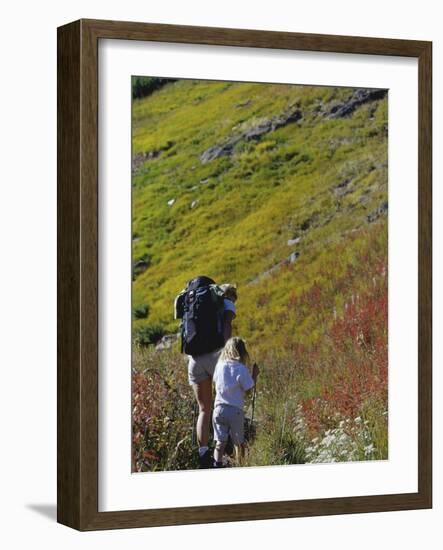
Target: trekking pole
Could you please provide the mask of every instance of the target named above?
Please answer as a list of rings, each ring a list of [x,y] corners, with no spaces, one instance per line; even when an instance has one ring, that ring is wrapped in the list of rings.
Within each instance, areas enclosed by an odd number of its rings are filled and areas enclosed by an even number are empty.
[[[255,408],[256,396],[256,392],[257,380],[255,380],[253,391],[252,404],[251,420],[250,423],[251,429],[253,425],[253,424]]]
[[[252,401],[252,405],[251,422],[251,427],[253,426],[254,414],[255,409],[256,393],[256,385],[254,385],[253,396]]]

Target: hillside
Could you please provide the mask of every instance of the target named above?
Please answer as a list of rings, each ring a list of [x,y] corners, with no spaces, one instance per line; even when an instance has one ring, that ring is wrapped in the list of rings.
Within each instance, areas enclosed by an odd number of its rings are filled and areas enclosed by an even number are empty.
[[[133,100],[133,335],[136,343],[156,342],[164,333],[175,333],[178,327],[172,316],[172,300],[190,278],[198,274],[208,275],[218,282],[237,283],[239,297],[234,332],[244,337],[254,357],[269,367],[263,378],[271,395],[262,397],[263,421],[271,424],[281,414],[292,418],[302,409],[308,436],[339,425],[330,419],[338,412],[341,420],[361,414],[371,395],[376,396],[378,415],[384,414],[387,406],[387,147],[388,109],[386,92],[377,90],[181,80],[167,83],[147,97]],[[387,457],[386,430],[381,445],[377,457]],[[386,429],[385,414],[382,424],[376,423],[378,432]],[[319,411],[326,402],[328,412]]]
[[[346,104],[354,94],[354,90],[297,86],[178,81],[134,103],[133,155],[135,160],[144,155],[144,162],[134,162],[133,195],[133,255],[136,271],[133,289],[133,307],[149,306],[149,317],[135,321],[135,325],[160,324],[168,331],[175,331],[177,325],[172,319],[172,301],[187,280],[200,273],[208,274],[219,282],[236,282],[239,287],[239,329],[248,327],[247,338],[255,340],[256,330],[246,323],[249,312],[255,317],[257,301],[265,292],[274,311],[279,310],[291,293],[308,289],[319,275],[320,267],[333,253],[334,247],[353,238],[350,230],[369,229],[368,218],[387,201],[387,99],[370,101],[358,107],[347,118],[330,115],[335,106]],[[199,158],[208,149],[292,109],[300,113],[301,119],[266,133],[256,139],[240,139],[229,154],[204,162]],[[275,270],[271,281],[264,274],[294,253],[298,253],[295,271]],[[336,307],[343,307],[343,296],[336,296]]]

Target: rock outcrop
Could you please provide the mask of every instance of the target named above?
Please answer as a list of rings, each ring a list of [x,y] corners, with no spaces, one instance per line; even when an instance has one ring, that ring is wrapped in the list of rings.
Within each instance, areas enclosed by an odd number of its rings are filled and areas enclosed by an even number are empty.
[[[364,104],[370,102],[383,99],[389,91],[385,89],[357,89],[352,95],[352,96],[342,103],[334,105],[328,112],[323,114],[329,118],[341,118],[349,116],[359,107]]]
[[[387,214],[388,210],[388,201],[383,201],[378,208],[373,211],[368,215],[367,216],[367,222],[370,223],[374,222],[377,219],[382,215]]]
[[[180,337],[180,333],[175,333],[177,334],[167,334],[162,337],[157,343],[155,346],[156,351],[161,351],[169,349],[175,345],[178,341]]]
[[[282,266],[295,263],[299,256],[300,256],[300,252],[294,251],[287,257],[283,260],[274,265],[270,268],[260,274],[247,284],[255,284],[279,270]]]
[[[222,142],[211,147],[204,151],[200,156],[200,160],[203,164],[220,157],[232,155],[235,147],[240,141],[249,141],[258,139],[262,136],[271,132],[288,124],[297,122],[302,119],[302,114],[299,108],[295,107],[277,116],[262,120],[238,133],[226,139]]]
[[[159,158],[162,153],[172,148],[176,143],[172,141],[168,141],[165,145],[157,149],[152,150],[138,153],[133,157],[132,162],[132,173],[136,173],[143,165],[146,161],[153,160]]]

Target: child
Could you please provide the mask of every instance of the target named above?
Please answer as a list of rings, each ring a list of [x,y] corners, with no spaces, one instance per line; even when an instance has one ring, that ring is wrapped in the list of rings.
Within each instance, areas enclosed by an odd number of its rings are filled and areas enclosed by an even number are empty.
[[[214,468],[223,467],[223,455],[229,434],[235,447],[237,461],[243,457],[244,429],[244,394],[252,389],[256,382],[259,371],[258,366],[254,364],[253,370],[251,375],[246,365],[249,361],[249,356],[244,341],[237,337],[232,337],[227,341],[215,368],[213,380],[215,385],[216,394],[213,415],[214,438],[216,445],[214,452]]]
[[[237,286],[232,284],[223,284],[219,285],[224,294],[225,299],[231,301],[229,302],[235,303],[237,299]]]

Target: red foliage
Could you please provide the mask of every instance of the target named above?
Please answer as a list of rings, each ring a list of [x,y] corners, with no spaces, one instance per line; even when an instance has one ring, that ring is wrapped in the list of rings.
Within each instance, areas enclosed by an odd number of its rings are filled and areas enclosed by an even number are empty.
[[[134,458],[133,470],[139,471],[143,469],[143,466],[148,466],[150,462],[158,459],[158,455],[152,450],[145,450],[148,440],[148,435],[150,431],[155,433],[158,429],[158,419],[161,418],[161,404],[163,400],[167,398],[167,390],[162,380],[158,374],[150,372],[148,376],[141,372],[133,374],[132,385],[133,404],[132,415],[132,426]]]
[[[174,353],[163,352],[159,353],[154,352],[138,358],[139,367],[145,365],[145,369],[133,372],[132,387],[132,431],[133,471],[144,471],[178,469],[194,466],[191,452],[194,398],[188,382],[182,356]]]
[[[376,295],[367,295],[362,298],[357,294],[351,302],[346,305],[344,314],[341,319],[336,319],[329,332],[331,338],[335,346],[339,349],[347,349],[350,345],[363,347],[369,351],[379,351],[380,346],[386,345],[387,323],[387,293],[383,293]]]
[[[313,431],[317,431],[320,427],[327,428],[333,416],[338,415],[342,418],[354,418],[360,414],[363,404],[368,400],[376,400],[387,404],[388,376],[388,353],[387,342],[388,300],[386,284],[383,284],[363,296],[355,295],[344,309],[343,316],[334,320],[327,334],[329,357],[327,361],[323,356],[323,364],[317,368],[327,369],[328,384],[324,386],[318,398],[305,400],[302,405],[308,427]]]

